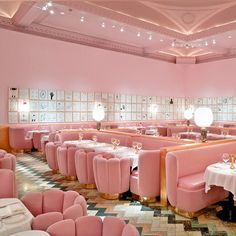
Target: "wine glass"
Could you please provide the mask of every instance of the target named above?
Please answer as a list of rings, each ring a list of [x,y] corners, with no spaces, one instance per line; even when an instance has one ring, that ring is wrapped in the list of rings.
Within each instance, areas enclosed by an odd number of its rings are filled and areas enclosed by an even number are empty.
[[[97,140],[97,136],[95,134],[94,136],[93,134],[92,139],[96,145]]]
[[[79,133],[79,141],[82,141],[83,137],[83,133]]]
[[[116,139],[116,144],[115,142],[116,146],[118,146],[120,145],[120,140],[118,139]]]
[[[137,145],[137,152],[141,150],[142,148],[142,143],[138,142]]]
[[[132,142],[132,147],[134,150],[135,153],[137,149],[137,142]]]
[[[117,148],[115,147],[116,145],[116,139],[115,138],[111,138],[111,142],[113,146],[113,149]]]
[[[222,158],[223,161],[226,165],[229,160],[230,158],[230,155],[227,153],[223,153]]]

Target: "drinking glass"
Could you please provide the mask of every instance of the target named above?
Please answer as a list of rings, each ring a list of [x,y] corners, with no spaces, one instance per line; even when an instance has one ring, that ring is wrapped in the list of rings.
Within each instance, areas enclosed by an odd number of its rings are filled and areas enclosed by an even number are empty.
[[[97,140],[97,136],[95,134],[94,136],[93,134],[92,139],[96,145]]]
[[[137,145],[137,149],[138,151],[142,149],[142,143],[139,143],[138,141]]]
[[[113,150],[114,149],[116,148],[116,139],[115,138],[111,138],[111,142],[113,146]]]
[[[137,149],[137,142],[132,142],[132,147],[134,150],[135,153]]]
[[[118,139],[116,139],[116,144],[115,142],[116,146],[118,146],[120,145],[120,140]]]
[[[79,133],[79,141],[82,141],[83,137],[83,133]]]
[[[229,161],[230,157],[228,153],[223,153],[222,158],[223,161],[226,165],[228,161]]]

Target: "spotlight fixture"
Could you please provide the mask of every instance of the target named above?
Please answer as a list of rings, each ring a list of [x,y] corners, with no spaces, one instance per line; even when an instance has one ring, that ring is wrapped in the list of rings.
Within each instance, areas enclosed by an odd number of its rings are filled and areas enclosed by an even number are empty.
[[[101,25],[102,28],[105,28],[105,24],[104,21]]]
[[[80,22],[84,22],[84,16],[81,16],[80,21]]]
[[[124,32],[124,28],[122,26],[120,29],[121,32]]]
[[[152,40],[152,35],[149,35],[149,40]]]
[[[137,34],[137,37],[140,37],[141,35],[141,33],[139,31]]]
[[[205,45],[206,46],[208,46],[208,42],[206,40]]]
[[[52,2],[51,1],[46,4],[48,7],[52,7]]]
[[[216,44],[216,40],[214,38],[212,41],[212,44]]]

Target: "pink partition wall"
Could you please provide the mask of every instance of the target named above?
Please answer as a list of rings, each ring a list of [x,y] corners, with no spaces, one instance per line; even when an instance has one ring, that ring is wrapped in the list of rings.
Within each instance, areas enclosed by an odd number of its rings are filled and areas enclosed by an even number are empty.
[[[50,88],[83,91],[91,91],[147,95],[168,96],[184,96],[183,73],[183,66],[159,61],[116,52],[94,48],[26,34],[0,29],[0,49],[1,55],[0,59],[1,71],[0,102],[1,111],[0,114],[0,123],[7,123],[7,99],[9,87],[42,88]]]
[[[185,76],[184,74],[185,80],[185,96],[206,97],[231,96],[236,95],[236,58],[232,59],[229,59],[201,64],[185,66],[184,70]]]

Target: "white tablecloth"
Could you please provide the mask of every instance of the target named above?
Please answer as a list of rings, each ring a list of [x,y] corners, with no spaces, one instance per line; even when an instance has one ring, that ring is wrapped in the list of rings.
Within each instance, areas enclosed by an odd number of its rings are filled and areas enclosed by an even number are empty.
[[[36,230],[31,230],[29,231],[25,231],[10,235],[11,236],[50,236],[47,232]]]
[[[33,137],[33,133],[46,133],[50,131],[48,130],[31,130],[29,131],[28,131],[26,136],[28,136],[26,137],[32,139]]]
[[[33,216],[19,199],[13,198],[2,198],[4,199],[0,199],[0,235],[2,236],[6,236],[19,232],[29,230],[31,230],[31,224],[33,217]]]
[[[123,158],[126,157],[130,158],[131,162],[132,169],[133,169],[138,166],[138,157],[139,155],[135,153],[133,149],[128,147],[122,146],[118,146],[117,149],[114,150],[112,144],[102,143],[99,142],[95,143],[94,141],[90,140],[85,140],[79,141],[75,140],[73,141],[65,141],[64,144],[69,145],[75,145],[80,148],[91,148],[95,150],[97,152],[105,152],[112,153],[115,157],[119,158]]]
[[[212,185],[223,187],[226,190],[231,192],[234,196],[234,200],[236,200],[236,169],[230,169],[230,165],[228,162],[227,164],[223,163],[216,163],[207,167],[204,176],[206,184],[205,185],[205,192],[208,192],[210,189]]]

